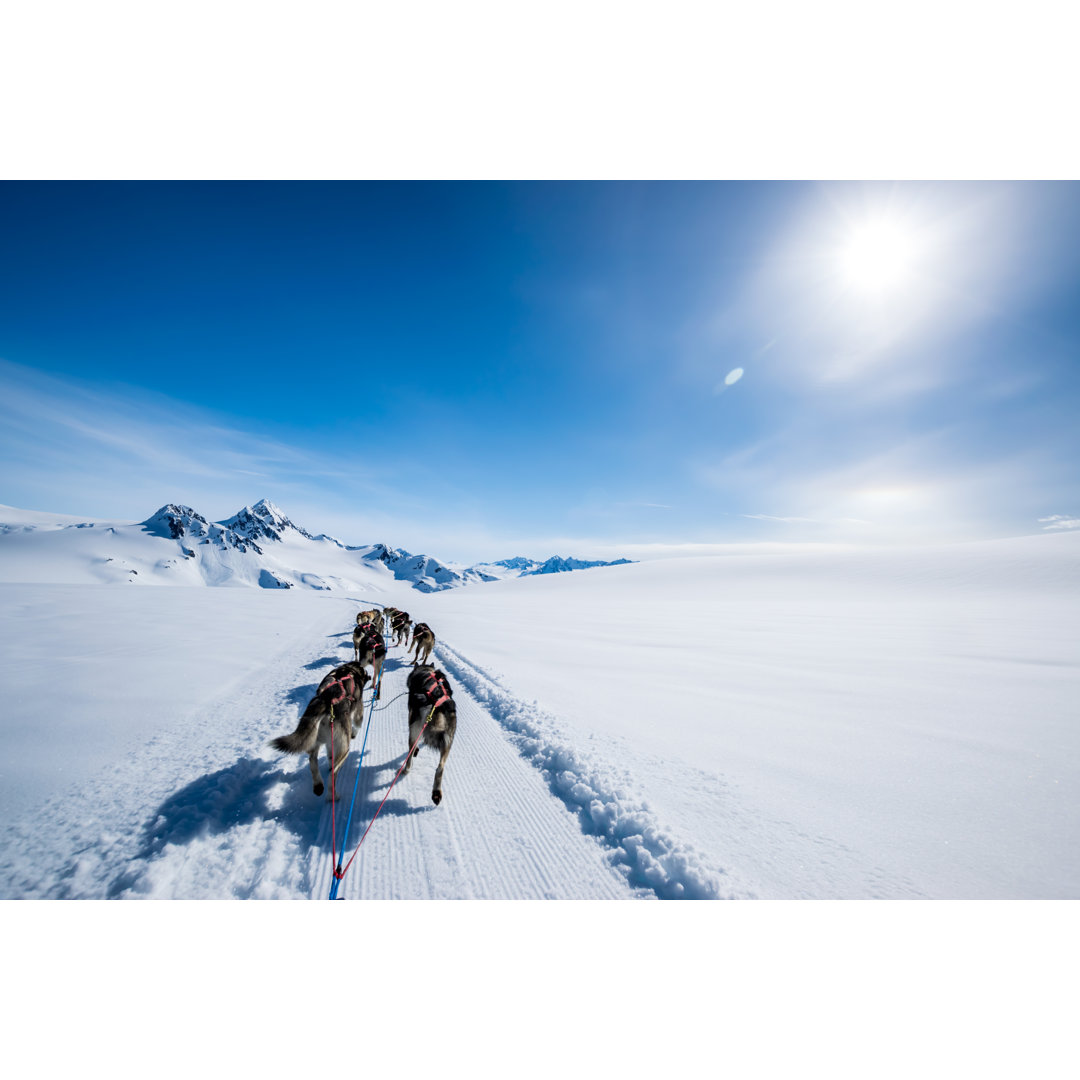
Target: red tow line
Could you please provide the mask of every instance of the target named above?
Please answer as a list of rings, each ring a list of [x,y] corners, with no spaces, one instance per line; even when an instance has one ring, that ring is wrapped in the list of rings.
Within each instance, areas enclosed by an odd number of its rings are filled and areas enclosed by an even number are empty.
[[[352,855],[344,868],[335,868],[334,875],[337,879],[342,879],[354,860],[362,844],[403,770],[408,763],[433,715],[433,709],[420,731],[417,739],[409,750],[402,765],[389,786],[384,797],[360,839]]]

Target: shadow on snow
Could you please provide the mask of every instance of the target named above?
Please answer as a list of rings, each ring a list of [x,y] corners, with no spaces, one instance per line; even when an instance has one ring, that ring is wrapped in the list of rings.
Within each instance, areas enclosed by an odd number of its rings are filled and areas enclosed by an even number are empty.
[[[114,899],[136,886],[150,860],[157,858],[169,846],[183,846],[200,837],[224,835],[236,827],[272,820],[310,847],[328,796],[314,797],[306,755],[301,755],[302,768],[282,761],[245,758],[232,765],[196,779],[167,798],[144,828],[141,846],[128,865],[108,886],[107,896]],[[380,765],[365,765],[360,780],[347,849],[357,843],[379,807],[382,797],[404,759],[404,753]],[[432,803],[413,805],[404,797],[388,798],[380,813],[380,820],[409,816],[437,809]],[[344,778],[338,773],[341,812],[347,808],[355,772]],[[412,776],[399,778],[398,785],[414,780],[425,784],[431,782],[423,769],[417,777],[415,761]],[[328,780],[324,751],[319,754],[324,783]]]

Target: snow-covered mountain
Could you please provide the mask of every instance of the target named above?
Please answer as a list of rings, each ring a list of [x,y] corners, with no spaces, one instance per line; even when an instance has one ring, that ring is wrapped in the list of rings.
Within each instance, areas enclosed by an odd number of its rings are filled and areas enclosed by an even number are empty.
[[[606,566],[623,565],[632,562],[625,558],[609,562],[601,561],[589,561],[581,560],[570,557],[565,558],[554,556],[532,569],[523,572],[522,576],[556,573]]]
[[[390,580],[404,581],[423,593],[529,574],[599,565],[575,560],[551,559],[546,564],[519,558],[489,567],[452,567],[428,555],[418,555],[380,543],[352,547],[327,534],[314,535],[292,521],[279,507],[264,499],[216,523],[189,507],[170,502],[142,522],[91,521],[0,506],[0,581],[200,585],[383,591]]]
[[[514,558],[473,566],[471,570],[482,575],[488,580],[512,578],[626,564],[633,560],[621,559],[609,562],[597,560],[589,561],[568,557],[553,556],[545,561],[534,560],[519,556]]]

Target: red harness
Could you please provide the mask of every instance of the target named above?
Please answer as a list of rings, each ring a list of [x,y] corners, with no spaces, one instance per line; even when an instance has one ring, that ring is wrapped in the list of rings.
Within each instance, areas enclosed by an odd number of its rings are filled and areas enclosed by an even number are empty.
[[[442,676],[438,672],[433,672],[427,676],[422,691],[430,706],[432,713],[440,706],[451,700],[449,689]],[[434,703],[430,705],[435,698]]]
[[[366,646],[372,648],[373,652],[385,651],[385,644],[380,633],[372,622],[358,625],[359,630],[363,631],[362,643]]]
[[[341,688],[340,696],[333,698],[330,702],[331,705],[335,705],[346,698],[355,696],[355,683],[353,674],[349,673],[340,678],[333,681],[324,687],[321,693],[326,693],[336,686]],[[350,689],[346,691],[345,684],[347,681],[350,685]]]

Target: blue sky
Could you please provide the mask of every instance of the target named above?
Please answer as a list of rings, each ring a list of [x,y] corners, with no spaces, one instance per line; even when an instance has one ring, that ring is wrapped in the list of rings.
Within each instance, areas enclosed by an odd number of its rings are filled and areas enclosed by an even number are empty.
[[[167,501],[185,502],[215,520],[266,496],[307,527],[359,544],[378,540],[464,562],[518,555],[640,556],[716,544],[774,542],[925,542],[1037,532],[1080,517],[1080,185],[1069,183],[7,183],[0,185],[0,445],[4,481],[0,501],[25,508],[137,521]]]

